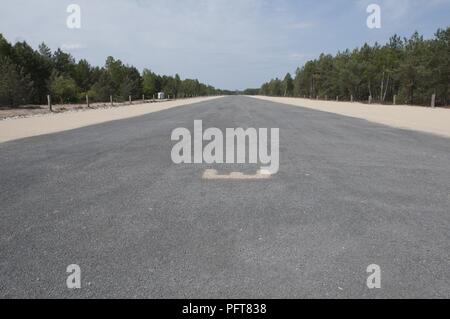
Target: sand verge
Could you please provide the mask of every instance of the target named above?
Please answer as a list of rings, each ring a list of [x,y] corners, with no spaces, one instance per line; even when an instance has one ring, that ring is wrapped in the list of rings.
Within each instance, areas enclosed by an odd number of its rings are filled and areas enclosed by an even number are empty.
[[[158,103],[140,104],[104,109],[98,109],[75,112],[68,112],[57,114],[53,114],[24,118],[8,119],[0,121],[0,143],[28,137],[54,133],[106,122],[134,117],[165,110],[175,107],[212,100],[221,97],[204,97],[202,98],[196,98],[164,102]]]
[[[438,108],[432,108],[402,105],[389,105],[370,104],[343,102],[327,101],[298,98],[270,97],[262,96],[252,96],[253,98],[306,108],[333,113],[341,115],[363,119],[373,122],[399,128],[424,132],[438,135],[446,137],[450,137],[450,109]]]

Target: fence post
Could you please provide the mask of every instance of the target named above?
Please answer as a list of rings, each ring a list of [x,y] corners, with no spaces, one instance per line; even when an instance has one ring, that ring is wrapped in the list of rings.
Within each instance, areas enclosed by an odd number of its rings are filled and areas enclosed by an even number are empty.
[[[145,103],[145,95],[143,93],[142,98],[143,103]]]
[[[50,112],[53,112],[51,97],[50,95],[47,95],[47,99],[48,105]]]
[[[337,102],[339,102],[339,96],[337,96],[336,99]]]
[[[86,94],[86,104],[88,108],[90,107],[89,98],[88,94],[87,96]]]
[[[132,98],[130,94],[129,99],[130,106],[132,103]]]
[[[351,102],[354,102],[354,98],[352,94],[351,97]]]
[[[372,102],[372,97],[373,96],[369,95],[368,103],[371,104]]]
[[[396,105],[396,97],[398,96],[394,95],[393,98],[393,105]]]
[[[155,94],[153,94],[152,99],[153,103],[155,100]]]
[[[435,106],[436,98],[436,94],[432,94],[431,103],[431,107],[434,108]]]
[[[114,96],[110,95],[110,103],[112,107],[113,105],[113,97]]]

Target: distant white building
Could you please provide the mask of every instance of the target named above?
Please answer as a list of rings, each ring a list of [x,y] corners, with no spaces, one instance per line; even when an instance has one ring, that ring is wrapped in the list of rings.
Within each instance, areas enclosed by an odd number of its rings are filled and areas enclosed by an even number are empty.
[[[158,99],[161,99],[159,100],[164,99],[165,99],[165,93],[163,92],[159,92],[157,95]]]

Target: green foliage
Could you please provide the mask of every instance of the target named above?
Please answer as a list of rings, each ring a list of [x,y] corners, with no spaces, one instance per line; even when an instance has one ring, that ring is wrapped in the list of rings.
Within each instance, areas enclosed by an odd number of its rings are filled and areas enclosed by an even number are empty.
[[[221,93],[213,87],[201,83],[197,80],[189,79],[181,80],[180,76],[176,73],[175,77],[164,76],[160,76],[147,69],[145,69],[143,73],[143,89],[145,95],[151,97],[158,92],[162,91],[171,96],[179,98],[200,96],[215,95]]]
[[[34,93],[33,86],[34,84],[29,75],[24,74],[23,70],[13,63],[13,61],[7,57],[0,57],[0,105],[7,106],[17,106],[31,103]]]
[[[261,94],[265,95],[274,96],[284,96],[284,92],[283,87],[284,87],[283,83],[280,79],[276,78],[267,83],[264,84],[261,89]]]
[[[158,92],[163,91],[173,97],[179,97],[213,95],[223,92],[194,80],[182,80],[178,74],[173,77],[169,76],[161,76],[145,69],[142,76],[137,69],[111,57],[106,58],[105,67],[93,67],[84,59],[77,62],[70,54],[58,49],[53,53],[48,46],[42,43],[37,50],[33,50],[26,42],[18,42],[12,46],[0,33],[0,105],[16,106],[29,103],[38,104],[46,103],[46,97],[49,93],[53,96],[53,100],[63,103],[70,102],[83,102],[87,93],[92,102],[104,102],[109,101],[111,95],[118,101],[127,101],[130,95],[134,99],[140,99],[144,93],[149,98]]]
[[[143,92],[146,96],[151,97],[155,95],[160,91],[161,87],[159,76],[147,69],[144,69],[142,79],[143,77]]]
[[[76,102],[78,98],[78,88],[75,81],[71,78],[67,76],[63,75],[58,75],[55,71],[52,75],[50,82],[50,91],[52,96],[57,99],[62,103]]]
[[[82,92],[86,92],[90,89],[92,81],[92,76],[93,70],[89,63],[86,60],[82,59],[76,64],[75,65],[73,69],[72,76],[76,83],[79,88]]]
[[[393,96],[397,95],[397,102],[424,105],[430,105],[431,95],[435,93],[437,105],[450,105],[450,27],[445,30],[438,30],[433,39],[426,40],[416,32],[409,39],[393,36],[388,43],[383,46],[376,43],[371,46],[367,44],[352,51],[347,50],[339,53],[334,56],[322,54],[318,59],[306,62],[304,66],[297,69],[292,88],[290,74],[286,75],[284,80],[274,79],[262,85],[260,93],[264,95],[275,96],[295,96],[320,97],[334,99],[338,97],[342,100],[350,100],[352,95],[355,100],[367,101],[370,95],[374,101],[385,102],[393,101]]]
[[[33,88],[32,103],[39,103],[43,101],[47,90],[47,80],[51,73],[51,67],[40,53],[33,50],[26,42],[18,42],[12,47],[12,51],[10,57],[13,62],[21,69],[23,75],[29,76],[33,82]]]
[[[108,72],[104,68],[94,72],[95,81],[88,93],[92,98],[93,101],[109,101],[111,95],[115,96],[116,91],[115,91],[113,83],[111,77]]]
[[[260,93],[260,89],[249,88],[249,89],[244,90],[242,93],[242,94],[247,95],[259,95]]]
[[[282,86],[283,86],[284,96],[292,96],[294,87],[294,85],[292,77],[290,74],[291,73],[287,73],[283,81]]]

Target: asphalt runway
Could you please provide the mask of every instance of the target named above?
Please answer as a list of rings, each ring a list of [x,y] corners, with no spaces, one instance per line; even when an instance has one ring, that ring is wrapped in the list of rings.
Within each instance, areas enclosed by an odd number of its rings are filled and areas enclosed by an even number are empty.
[[[39,136],[0,144],[0,298],[357,298],[450,298],[450,139],[371,123],[361,120],[318,111],[236,96],[199,103],[141,116],[44,136]],[[270,178],[257,180],[206,180],[202,178],[205,170],[252,172],[258,168],[254,165],[184,164],[175,166],[170,156],[173,143],[170,138],[172,130],[181,127],[192,129],[195,120],[203,120],[203,128],[280,128],[280,171]],[[76,264],[81,267],[82,289],[69,290],[66,285],[66,266]],[[382,272],[381,289],[368,289],[366,268],[372,264],[380,265]]]

